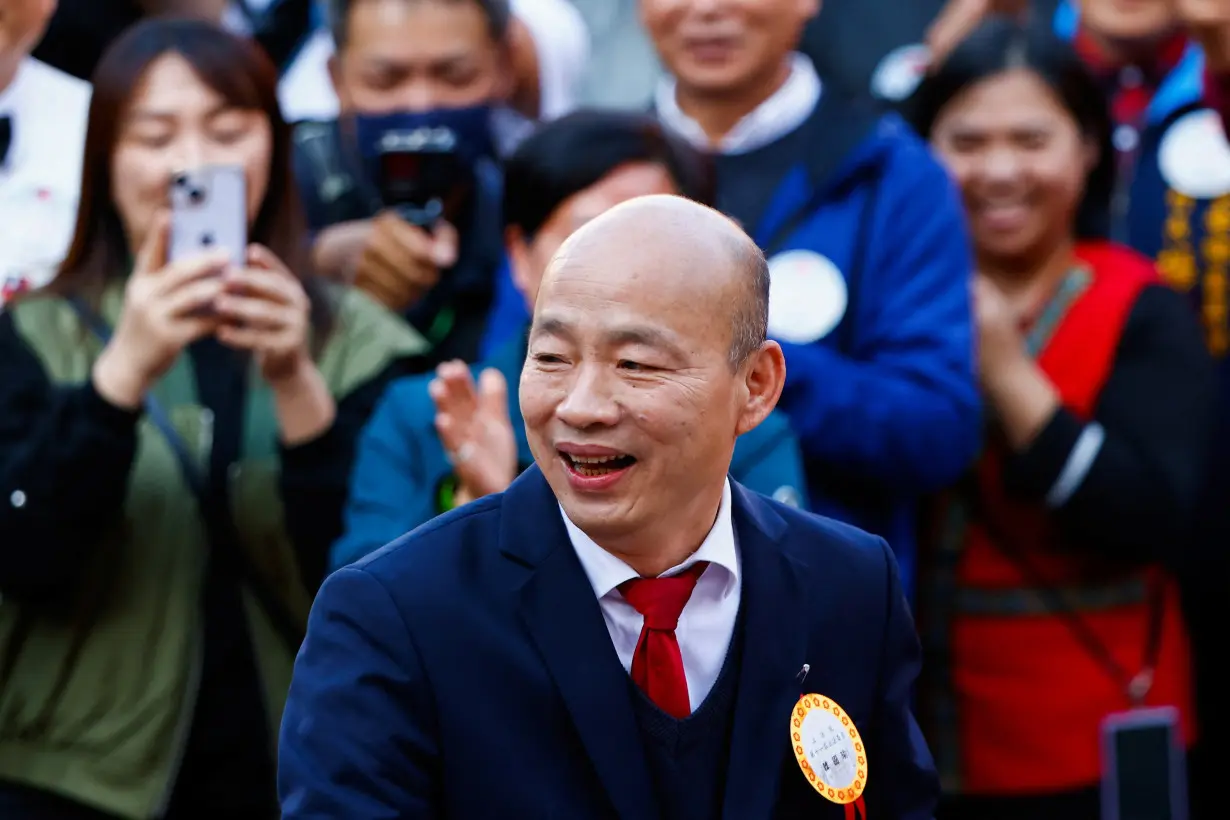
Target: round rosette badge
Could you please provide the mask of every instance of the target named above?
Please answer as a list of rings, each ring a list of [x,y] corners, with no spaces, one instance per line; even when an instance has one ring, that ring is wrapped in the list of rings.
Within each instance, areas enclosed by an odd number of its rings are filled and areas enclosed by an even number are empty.
[[[855,807],[866,818],[862,797],[867,782],[868,766],[867,752],[853,719],[832,699],[818,694],[804,694],[792,710],[790,725],[791,746],[804,776],[818,793],[830,802],[847,805],[847,817],[854,817]]]

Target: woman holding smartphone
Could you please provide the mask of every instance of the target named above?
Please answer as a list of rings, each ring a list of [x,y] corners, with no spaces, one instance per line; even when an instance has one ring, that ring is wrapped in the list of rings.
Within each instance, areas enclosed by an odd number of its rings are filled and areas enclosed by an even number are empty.
[[[133,28],[109,48],[94,77],[79,217],[71,251],[52,285],[17,302],[0,317],[0,812],[4,818],[276,817],[274,740],[297,643],[330,544],[338,536],[355,438],[389,379],[413,369],[424,342],[396,318],[353,291],[329,291],[308,273],[308,241],[290,175],[288,131],[278,111],[275,70],[257,48],[206,23],[152,19]],[[168,213],[169,185],[180,173],[240,167],[247,199],[228,206],[245,210],[251,245],[167,256],[180,221]]]
[[[928,653],[922,697],[933,724],[928,736],[949,798],[939,818],[1085,820],[1100,817],[1100,783],[1119,784],[1144,799],[1159,799],[1149,817],[1169,817],[1168,800],[1182,797],[1182,756],[1194,737],[1187,638],[1168,562],[1190,536],[1217,405],[1217,377],[1195,320],[1181,296],[1160,284],[1151,261],[1104,239],[1114,172],[1110,120],[1094,81],[1070,48],[1048,34],[996,19],[976,30],[923,82],[915,98],[917,124],[962,188],[978,265],[974,286],[982,389],[990,412],[983,454],[945,507],[938,547],[929,558],[920,617]],[[1106,730],[1104,719],[1150,721],[1156,730],[1136,736],[1154,745],[1119,775],[1104,749],[1125,751],[1135,743]],[[1151,779],[1129,773],[1147,758]]]

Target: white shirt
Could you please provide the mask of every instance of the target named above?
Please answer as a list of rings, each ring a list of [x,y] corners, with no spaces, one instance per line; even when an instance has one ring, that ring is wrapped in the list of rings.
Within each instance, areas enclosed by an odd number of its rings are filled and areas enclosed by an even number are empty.
[[[716,148],[719,153],[730,155],[750,152],[773,142],[800,127],[813,112],[820,98],[822,86],[819,76],[811,60],[802,54],[796,53],[791,56],[790,75],[778,90],[740,120],[723,138]],[[673,77],[666,76],[660,81],[655,97],[656,110],[662,124],[701,150],[708,151],[713,149],[706,134],[699,124],[679,108],[677,101],[677,83]]]
[[[6,288],[13,288],[21,281],[37,288],[49,281],[68,249],[74,232],[90,93],[89,84],[34,59],[26,58],[20,65],[12,83],[0,93],[0,116],[12,117],[12,141],[5,163],[0,169],[0,305]]]
[[[741,596],[741,566],[731,518],[731,488],[726,481],[716,521],[698,550],[681,564],[665,572],[664,576],[676,575],[698,562],[708,562],[681,614],[675,633],[680,648],[692,710],[698,708],[713,687],[722,669],[735,627]],[[598,599],[602,614],[618,656],[626,671],[630,672],[634,653],[644,621],[643,616],[624,599],[617,586],[638,576],[637,572],[621,560],[599,546],[570,521],[561,508],[561,513],[573,546]]]

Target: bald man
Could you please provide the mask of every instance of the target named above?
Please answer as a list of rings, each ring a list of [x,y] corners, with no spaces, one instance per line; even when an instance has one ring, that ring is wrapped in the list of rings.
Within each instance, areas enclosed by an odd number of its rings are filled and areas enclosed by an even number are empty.
[[[575,232],[552,259],[537,296],[519,399],[535,464],[505,491],[456,509],[328,578],[317,597],[283,717],[279,785],[285,818],[622,818],[626,820],[764,820],[768,818],[923,820],[931,817],[938,787],[931,759],[908,708],[920,652],[892,554],[882,539],[748,492],[727,476],[735,440],[767,418],[786,378],[782,351],[766,335],[769,276],[762,252],[727,217],[684,199],[663,195],[637,198],[611,209]]]

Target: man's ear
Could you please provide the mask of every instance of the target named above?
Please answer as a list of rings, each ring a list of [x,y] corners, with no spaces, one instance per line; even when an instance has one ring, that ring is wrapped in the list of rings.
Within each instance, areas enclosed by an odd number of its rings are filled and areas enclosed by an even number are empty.
[[[763,343],[741,368],[746,394],[737,429],[737,436],[747,433],[762,423],[775,408],[784,388],[786,367],[783,351],[777,342],[770,340]]]

